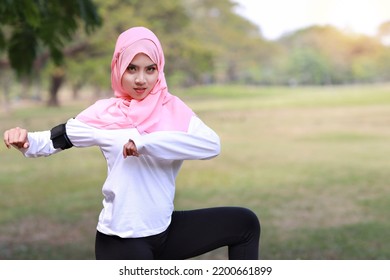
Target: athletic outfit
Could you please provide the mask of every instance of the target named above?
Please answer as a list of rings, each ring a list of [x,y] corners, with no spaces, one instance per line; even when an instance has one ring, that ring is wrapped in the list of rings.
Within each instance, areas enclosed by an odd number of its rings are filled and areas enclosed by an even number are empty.
[[[104,196],[103,207],[99,217],[96,240],[96,259],[179,259],[190,258],[223,246],[229,246],[229,259],[258,259],[259,233],[260,229],[257,217],[247,209],[235,207],[224,207],[184,211],[174,211],[173,203],[175,190],[175,179],[183,160],[212,158],[218,154],[220,149],[218,136],[198,118],[193,116],[188,133],[178,132],[158,132],[140,135],[136,129],[112,130],[103,130],[94,128],[75,119],[70,119],[66,124],[65,137],[76,147],[99,146],[107,162],[108,174],[102,190]],[[63,151],[60,147],[54,148],[53,131],[33,132],[28,134],[30,147],[23,151],[26,157],[48,156]],[[141,156],[123,158],[122,152],[123,144],[130,138],[134,141]]]
[[[99,216],[96,239],[96,259],[175,259],[190,258],[222,246],[229,246],[229,259],[258,259],[260,227],[256,215],[248,209],[233,207],[214,208],[188,211],[174,211],[175,179],[184,160],[211,159],[220,153],[220,141],[218,135],[201,121],[181,100],[168,92],[163,70],[164,66],[164,58],[161,46],[156,36],[146,28],[139,27],[130,29],[121,34],[118,38],[111,66],[111,80],[116,98],[102,99],[86,109],[73,119],[48,131],[28,133],[28,137],[30,144],[29,148],[22,151],[26,157],[48,156],[73,146],[78,147],[99,146],[107,162],[108,169],[107,177],[102,189],[103,197],[103,208]],[[159,74],[156,84],[148,96],[141,100],[131,99],[121,86],[121,77],[136,53],[145,53],[156,63]],[[131,139],[135,144],[140,157],[123,157],[123,147]]]

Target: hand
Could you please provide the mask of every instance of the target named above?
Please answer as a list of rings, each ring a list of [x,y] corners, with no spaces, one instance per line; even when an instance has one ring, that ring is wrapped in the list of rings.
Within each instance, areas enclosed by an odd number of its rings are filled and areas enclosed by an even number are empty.
[[[138,157],[139,156],[136,145],[135,144],[133,140],[129,139],[129,141],[124,145],[123,150],[123,155],[125,159],[128,156],[134,156]]]
[[[4,132],[4,142],[7,147],[7,148],[11,148],[11,146],[13,146],[18,149],[24,148],[26,149],[29,147],[28,134],[27,130],[17,127],[15,127]]]

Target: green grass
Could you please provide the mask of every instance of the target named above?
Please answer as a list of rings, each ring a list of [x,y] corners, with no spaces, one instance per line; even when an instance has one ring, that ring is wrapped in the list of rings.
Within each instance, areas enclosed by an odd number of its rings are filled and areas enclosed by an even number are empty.
[[[390,86],[386,85],[312,88],[258,88],[238,86],[228,87],[215,86],[176,91],[205,122],[217,131],[222,141],[222,154],[211,161],[186,161],[177,181],[176,209],[184,209],[228,205],[238,205],[248,207],[257,212],[262,224],[261,259],[390,259],[389,217],[390,207]],[[49,158],[25,159],[16,151],[0,147],[0,172],[0,259],[93,259],[96,221],[101,207],[101,188],[106,172],[105,163],[98,149],[72,149]],[[46,129],[73,116],[82,109],[82,104],[53,109],[37,106],[14,110],[9,114],[0,115],[0,131],[15,125],[27,126],[31,130]],[[198,257],[202,259],[226,259],[225,248]]]

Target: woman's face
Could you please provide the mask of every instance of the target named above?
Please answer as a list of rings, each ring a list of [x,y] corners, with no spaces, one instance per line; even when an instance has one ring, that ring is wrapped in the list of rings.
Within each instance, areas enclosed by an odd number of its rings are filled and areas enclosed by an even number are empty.
[[[128,93],[131,98],[138,100],[142,100],[150,93],[157,81],[159,73],[158,72],[157,66],[146,54],[140,53],[133,58],[123,75],[121,81],[123,89]]]

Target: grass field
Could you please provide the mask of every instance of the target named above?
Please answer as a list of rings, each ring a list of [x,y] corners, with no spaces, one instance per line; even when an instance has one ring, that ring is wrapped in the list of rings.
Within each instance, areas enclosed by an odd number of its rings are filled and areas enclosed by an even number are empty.
[[[261,259],[390,259],[390,128],[390,85],[309,88],[271,88],[219,87],[196,88],[177,92],[197,113],[203,120],[219,133],[222,143],[222,154],[212,161],[189,161],[184,164],[177,181],[176,209],[187,209],[227,205],[247,206],[257,213],[262,224]],[[0,259],[93,259],[95,230],[102,199],[101,188],[106,172],[105,163],[99,149],[72,149],[48,158],[26,159],[15,150],[6,150],[3,145],[0,149]],[[82,109],[84,105],[71,103],[58,109],[49,109],[42,106],[30,106],[0,115],[0,127],[2,131],[17,124],[33,130],[47,129],[73,116]],[[201,256],[197,259],[226,259],[226,248]]]

